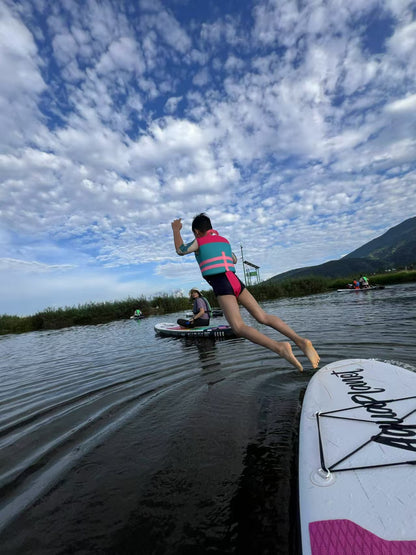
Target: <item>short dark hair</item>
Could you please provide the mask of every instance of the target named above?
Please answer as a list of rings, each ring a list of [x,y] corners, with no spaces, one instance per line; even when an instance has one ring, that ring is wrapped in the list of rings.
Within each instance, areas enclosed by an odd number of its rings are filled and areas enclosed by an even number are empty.
[[[213,228],[209,217],[204,213],[201,213],[196,216],[195,216],[193,221],[192,224],[192,231],[198,230],[202,232],[206,232]]]

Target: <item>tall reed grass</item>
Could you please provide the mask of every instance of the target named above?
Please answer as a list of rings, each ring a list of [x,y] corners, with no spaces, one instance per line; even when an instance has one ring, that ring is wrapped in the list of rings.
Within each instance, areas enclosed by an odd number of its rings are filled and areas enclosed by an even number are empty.
[[[188,297],[177,297],[165,294],[157,296],[149,300],[144,297],[130,298],[120,301],[82,304],[75,307],[68,307],[55,309],[49,308],[30,316],[19,317],[4,314],[0,316],[0,334],[11,334],[50,329],[58,329],[71,326],[103,324],[112,321],[129,318],[138,307],[146,317],[152,314],[165,314],[188,310],[192,307]],[[308,278],[291,279],[279,282],[265,282],[247,287],[259,302],[286,297],[295,297],[315,294],[343,287],[355,278],[350,276],[333,280],[312,276]],[[369,276],[370,283],[386,285],[416,281],[416,270],[385,273]],[[211,290],[201,292],[206,296],[213,308],[218,304],[215,296]]]

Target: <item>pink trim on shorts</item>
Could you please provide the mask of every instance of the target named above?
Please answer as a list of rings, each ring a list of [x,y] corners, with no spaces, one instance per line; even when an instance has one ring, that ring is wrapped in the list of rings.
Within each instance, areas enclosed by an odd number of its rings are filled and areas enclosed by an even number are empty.
[[[346,519],[336,519],[309,523],[309,529],[312,555],[346,555],[350,554],[369,555],[416,555],[416,540],[386,540],[381,538],[362,527],[351,521]]]
[[[234,294],[238,299],[238,297],[241,293],[242,290],[240,282],[235,273],[231,271],[228,271],[225,273],[227,278],[233,289]]]

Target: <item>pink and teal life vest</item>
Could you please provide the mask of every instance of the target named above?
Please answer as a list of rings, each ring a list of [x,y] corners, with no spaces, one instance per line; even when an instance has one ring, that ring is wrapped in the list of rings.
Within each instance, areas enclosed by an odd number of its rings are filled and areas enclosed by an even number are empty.
[[[235,267],[232,254],[231,246],[226,238],[219,236],[217,231],[213,230],[209,230],[205,236],[197,239],[199,248],[195,255],[203,276],[213,275],[223,273],[230,271],[235,273]]]

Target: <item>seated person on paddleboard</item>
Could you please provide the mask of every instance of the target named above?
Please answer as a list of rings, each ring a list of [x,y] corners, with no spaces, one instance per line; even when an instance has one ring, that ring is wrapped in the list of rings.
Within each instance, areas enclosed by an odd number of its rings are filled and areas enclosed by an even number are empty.
[[[193,309],[192,307],[193,317],[190,319],[178,319],[177,322],[179,325],[185,328],[192,328],[202,326],[209,326],[210,318],[209,312],[210,308],[207,302],[200,292],[197,288],[192,288],[189,292],[191,300],[193,301]]]
[[[267,348],[284,358],[299,370],[303,369],[298,359],[294,356],[290,343],[285,341],[279,342],[271,339],[254,328],[245,324],[240,313],[238,302],[242,304],[258,322],[270,326],[293,341],[308,358],[313,368],[317,368],[320,358],[310,340],[300,336],[278,317],[267,313],[263,310],[235,273],[235,264],[237,260],[228,241],[212,228],[210,219],[203,213],[195,217],[192,224],[192,230],[196,239],[185,245],[181,235],[182,224],[180,218],[173,221],[172,226],[175,248],[178,255],[183,255],[194,253],[199,264],[204,279],[211,285],[226,318],[236,335],[242,337]]]

